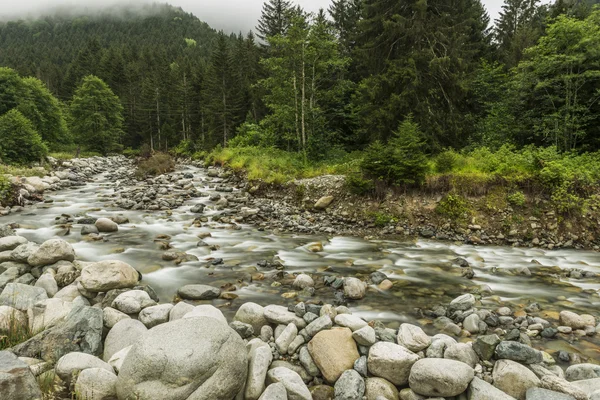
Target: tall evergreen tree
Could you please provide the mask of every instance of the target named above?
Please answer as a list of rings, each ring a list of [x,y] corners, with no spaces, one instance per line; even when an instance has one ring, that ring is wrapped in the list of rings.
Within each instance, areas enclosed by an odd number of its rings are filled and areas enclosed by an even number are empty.
[[[337,33],[344,56],[350,56],[354,48],[356,39],[358,34],[358,24],[361,16],[362,8],[362,0],[332,0],[332,3],[329,8],[328,11],[333,20],[333,25]]]
[[[494,32],[494,36],[498,46],[498,55],[501,61],[505,63],[509,68],[517,65],[523,56],[523,51],[534,44],[541,34],[541,24],[539,20],[539,0],[505,0],[504,4],[497,20]]]
[[[274,36],[286,34],[290,24],[290,19],[293,8],[291,1],[285,0],[268,0],[263,4],[262,13],[256,28],[258,37],[263,41],[267,41],[267,38]]]

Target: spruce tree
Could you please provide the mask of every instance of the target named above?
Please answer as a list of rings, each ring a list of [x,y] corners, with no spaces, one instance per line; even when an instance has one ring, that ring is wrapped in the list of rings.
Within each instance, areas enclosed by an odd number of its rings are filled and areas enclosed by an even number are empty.
[[[290,25],[290,17],[293,7],[291,1],[283,0],[268,0],[263,4],[262,13],[256,28],[258,37],[265,42],[270,37],[281,35],[285,35]]]
[[[494,32],[495,41],[497,42],[499,59],[503,62],[510,68],[516,66],[523,57],[523,51],[528,47],[534,45],[541,33],[541,26],[536,24],[539,0],[505,0],[504,4],[497,20]]]
[[[358,23],[360,19],[362,10],[362,0],[332,0],[332,3],[329,8],[328,11],[333,20],[333,25],[337,33],[343,53],[344,55],[349,56],[353,51],[358,33]]]

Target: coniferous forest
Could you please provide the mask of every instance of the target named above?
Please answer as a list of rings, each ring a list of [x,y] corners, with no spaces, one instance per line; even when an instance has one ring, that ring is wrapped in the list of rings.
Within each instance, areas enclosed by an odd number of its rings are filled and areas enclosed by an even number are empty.
[[[249,158],[286,159],[278,167],[286,174],[291,169],[324,164],[343,164],[349,172],[361,172],[353,181],[356,191],[372,192],[375,183],[419,186],[429,174],[461,171],[499,174],[503,176],[548,173],[544,179],[568,192],[563,180],[596,180],[600,175],[594,153],[600,149],[600,10],[595,10],[595,1],[559,0],[547,6],[536,0],[506,0],[498,19],[492,22],[480,0],[332,0],[329,9],[309,14],[291,0],[267,0],[255,31],[230,34],[215,31],[192,15],[165,4],[82,16],[49,15],[40,19],[0,22],[0,137],[0,156],[5,163],[28,163],[51,151],[89,151],[104,154],[145,149],[198,155],[251,168]],[[12,148],[25,142],[31,143],[29,154],[16,154]],[[586,164],[584,178],[572,170]]]

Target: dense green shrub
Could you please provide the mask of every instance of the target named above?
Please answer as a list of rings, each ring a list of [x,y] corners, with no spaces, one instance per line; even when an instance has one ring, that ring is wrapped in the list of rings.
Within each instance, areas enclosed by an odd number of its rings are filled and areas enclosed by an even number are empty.
[[[350,193],[361,196],[364,196],[373,193],[375,189],[375,185],[373,181],[369,179],[365,179],[361,174],[349,174],[346,178],[345,183],[346,187]]]
[[[9,200],[12,195],[13,191],[13,186],[6,176],[4,175],[0,175],[0,205],[7,205],[7,201]]]
[[[508,194],[507,199],[507,200],[510,204],[514,206],[521,207],[525,205],[526,199],[524,193],[520,191],[518,191]]]
[[[0,117],[0,161],[5,163],[16,164],[29,164],[41,160],[48,152],[47,148],[29,120],[23,116],[23,114],[15,109],[13,109]]]
[[[361,167],[363,171],[368,177],[394,185],[418,185],[422,184],[428,171],[428,163],[424,151],[425,144],[419,126],[409,116],[400,126],[386,145],[379,142],[375,142],[367,148]]]
[[[435,159],[435,166],[436,172],[441,173],[446,173],[451,172],[454,168],[457,162],[457,158],[458,156],[456,152],[450,149],[448,149],[439,154]]]
[[[461,196],[456,194],[449,194],[440,201],[436,207],[435,211],[441,216],[456,220],[458,219],[462,219],[469,214],[470,209],[467,200]]]

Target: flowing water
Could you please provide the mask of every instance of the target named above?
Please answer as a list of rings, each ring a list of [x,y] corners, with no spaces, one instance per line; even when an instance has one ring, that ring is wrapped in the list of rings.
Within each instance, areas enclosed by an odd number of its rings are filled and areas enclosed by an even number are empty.
[[[560,269],[574,268],[596,272],[600,276],[600,253],[577,250],[548,250],[525,248],[473,246],[422,240],[404,242],[343,237],[310,236],[263,231],[246,224],[235,230],[232,226],[209,222],[202,227],[191,226],[196,214],[190,213],[190,208],[199,202],[206,204],[205,217],[228,211],[216,211],[208,197],[191,200],[171,213],[163,211],[131,211],[113,207],[115,183],[102,174],[85,186],[48,193],[46,197],[52,203],[39,203],[18,214],[0,218],[0,223],[16,222],[20,224],[18,234],[38,243],[57,236],[72,243],[79,259],[86,261],[117,259],[129,263],[143,273],[143,281],[152,286],[163,302],[171,301],[180,287],[186,284],[201,283],[219,287],[226,284],[238,284],[237,299],[214,301],[230,316],[242,302],[252,301],[262,304],[285,304],[294,302],[281,297],[283,293],[294,291],[290,285],[274,286],[272,276],[278,271],[258,268],[257,262],[275,259],[284,264],[286,273],[304,272],[315,275],[364,276],[376,270],[384,271],[396,285],[386,293],[372,286],[364,299],[349,304],[353,312],[368,319],[381,319],[397,325],[399,321],[416,320],[416,308],[426,309],[439,304],[446,304],[455,297],[468,292],[484,293],[483,305],[490,308],[506,305],[519,309],[535,301],[541,305],[543,318],[555,319],[558,311],[566,309],[595,314],[600,304],[600,278],[571,279],[560,277]],[[63,214],[75,216],[108,217],[118,214],[126,215],[130,223],[119,226],[119,232],[106,235],[106,241],[88,241],[79,234],[80,226],[74,224],[69,235],[63,236],[65,229],[55,224],[55,220]],[[178,266],[161,258],[163,252],[154,240],[161,234],[170,236],[173,248],[197,256],[199,261],[184,263]],[[194,173],[194,184],[203,194],[213,194],[204,170],[187,166],[184,171]],[[470,263],[476,274],[472,281],[461,277],[459,268],[451,262],[457,257],[463,257]],[[334,300],[334,289],[318,284],[314,299],[330,302]],[[197,246],[201,232],[210,232],[211,236],[203,239],[209,246],[218,245],[217,250]],[[304,247],[314,242],[321,242],[324,250],[315,254]],[[517,274],[525,266],[531,271],[531,276]],[[263,280],[251,279],[261,272],[267,277]],[[212,261],[219,258],[223,260],[222,265],[212,265]],[[299,300],[310,300],[300,294]]]

